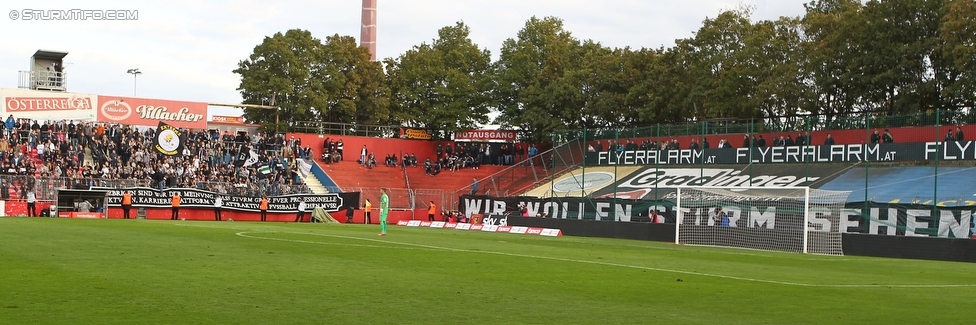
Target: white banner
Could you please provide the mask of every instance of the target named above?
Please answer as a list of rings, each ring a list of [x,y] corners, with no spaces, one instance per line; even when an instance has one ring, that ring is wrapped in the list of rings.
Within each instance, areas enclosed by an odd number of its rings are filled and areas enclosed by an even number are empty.
[[[312,166],[310,160],[306,159],[299,159],[298,162],[299,170],[303,178],[308,176],[310,172]]]
[[[42,121],[58,121],[62,120],[85,121],[95,121],[97,112],[96,108],[98,96],[93,94],[84,94],[49,91],[2,88],[0,92],[0,112],[4,120],[12,114],[15,118],[24,118]]]

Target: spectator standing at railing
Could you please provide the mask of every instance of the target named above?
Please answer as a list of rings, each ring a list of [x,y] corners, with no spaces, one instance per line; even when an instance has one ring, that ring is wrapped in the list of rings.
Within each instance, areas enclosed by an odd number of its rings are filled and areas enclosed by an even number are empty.
[[[798,133],[798,135],[796,141],[796,145],[798,146],[802,146],[811,145],[811,137],[809,132],[806,132],[802,134]]]
[[[514,145],[511,145],[505,144],[505,165],[512,165],[514,162],[514,151],[515,153]]]
[[[874,130],[872,134],[870,136],[870,143],[873,144],[877,144],[881,142],[881,138],[880,134],[878,130]]]
[[[533,161],[536,155],[538,155],[538,151],[537,147],[533,144],[529,146],[528,155],[529,165],[533,165],[534,163]]]
[[[894,143],[893,136],[889,130],[887,129],[885,129],[882,136],[882,142],[885,143]]]
[[[343,150],[344,146],[343,141],[342,139],[339,139],[335,146],[336,147],[336,151],[339,155],[339,160],[341,161],[343,158]]]
[[[483,145],[483,152],[484,154],[482,164],[489,165],[493,163],[491,145],[487,143]]]
[[[367,158],[367,153],[368,151],[366,145],[364,144],[361,150],[361,153],[359,163],[365,165],[368,163]]]
[[[956,128],[955,137],[955,141],[964,141],[963,131],[962,131],[960,127],[958,127]]]
[[[7,130],[7,136],[10,136],[13,132],[16,121],[13,116],[13,114],[9,115],[5,122],[6,132]]]
[[[944,138],[944,142],[951,142],[955,141],[955,136],[952,130],[950,129]]]

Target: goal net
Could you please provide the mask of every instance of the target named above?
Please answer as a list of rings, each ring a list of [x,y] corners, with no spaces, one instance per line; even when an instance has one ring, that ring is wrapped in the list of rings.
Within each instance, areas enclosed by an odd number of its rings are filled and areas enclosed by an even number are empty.
[[[677,187],[677,207],[676,244],[706,245],[819,254],[842,255],[842,242],[840,229],[840,220],[849,191],[832,191],[812,189],[805,187]]]

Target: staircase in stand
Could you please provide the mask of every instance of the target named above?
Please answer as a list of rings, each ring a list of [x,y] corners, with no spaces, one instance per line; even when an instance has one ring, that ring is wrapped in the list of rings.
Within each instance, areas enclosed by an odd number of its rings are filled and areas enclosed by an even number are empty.
[[[314,174],[310,173],[303,177],[303,181],[304,181],[306,185],[313,194],[326,194],[334,192],[331,191],[325,186],[322,183]]]

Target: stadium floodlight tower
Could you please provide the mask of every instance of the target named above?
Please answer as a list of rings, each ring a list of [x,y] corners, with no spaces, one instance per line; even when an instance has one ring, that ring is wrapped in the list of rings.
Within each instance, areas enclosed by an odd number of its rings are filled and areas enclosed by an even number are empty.
[[[134,78],[134,88],[133,97],[135,97],[137,93],[137,79],[138,75],[141,75],[142,73],[138,68],[128,69],[127,73],[132,74]]]
[[[842,255],[841,217],[844,213],[844,205],[851,191],[833,191],[814,189],[807,187],[726,187],[691,186],[676,188],[676,211],[675,244],[704,245],[834,255]]]

